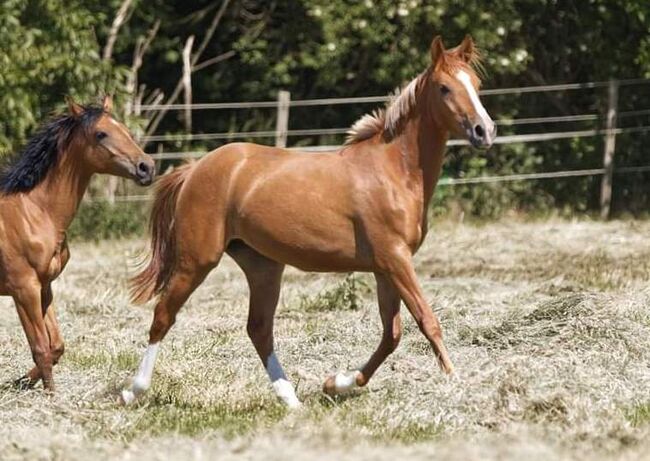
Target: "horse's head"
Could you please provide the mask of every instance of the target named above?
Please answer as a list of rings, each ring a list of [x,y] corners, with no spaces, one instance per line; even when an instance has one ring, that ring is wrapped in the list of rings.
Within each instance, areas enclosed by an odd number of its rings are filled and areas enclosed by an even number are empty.
[[[112,108],[112,99],[106,95],[101,108],[86,108],[69,99],[68,103],[70,115],[78,119],[88,118],[94,122],[81,131],[81,135],[88,148],[83,149],[84,163],[90,168],[92,173],[104,173],[134,179],[139,185],[148,185],[152,183],[155,173],[155,165],[153,159],[138,146],[124,125],[113,118],[111,114]],[[88,114],[87,111],[99,111],[99,114]]]
[[[487,148],[491,146],[496,136],[496,125],[486,111],[478,96],[480,81],[474,66],[478,64],[479,55],[469,34],[459,46],[446,51],[440,36],[435,37],[431,45],[431,58],[432,62],[430,75],[433,91],[434,114],[447,130],[455,135],[467,138],[474,147]]]

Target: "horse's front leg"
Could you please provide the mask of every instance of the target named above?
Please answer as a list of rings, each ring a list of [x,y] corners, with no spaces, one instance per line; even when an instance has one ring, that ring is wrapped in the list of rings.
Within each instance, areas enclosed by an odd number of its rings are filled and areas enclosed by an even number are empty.
[[[57,364],[64,352],[64,342],[56,316],[55,308],[52,302],[52,296],[51,287],[48,283],[48,287],[43,290],[42,295],[42,304],[45,314],[44,319],[49,339],[49,345],[52,358],[52,366]],[[31,370],[27,372],[24,376],[15,382],[16,386],[23,389],[33,388],[42,377],[38,367],[34,366]]]
[[[442,339],[442,332],[439,320],[425,299],[417,278],[412,262],[412,254],[406,249],[402,252],[397,252],[387,258],[386,275],[391,281],[412,315],[421,331],[429,341],[433,348],[440,366],[444,372],[448,374],[452,373],[454,368]]]
[[[54,391],[54,384],[52,376],[52,370],[53,362],[49,336],[44,317],[42,298],[43,298],[42,287],[36,276],[26,278],[28,279],[14,291],[13,296],[19,317],[32,352],[33,359],[35,363],[38,376],[43,379],[44,388],[49,391]]]
[[[383,330],[382,338],[377,348],[366,364],[358,370],[345,373],[340,372],[328,378],[323,387],[323,391],[330,396],[347,393],[361,386],[365,386],[378,368],[385,360],[398,346],[401,336],[400,304],[401,300],[397,291],[391,281],[385,276],[381,274],[375,274],[377,285],[377,295]]]

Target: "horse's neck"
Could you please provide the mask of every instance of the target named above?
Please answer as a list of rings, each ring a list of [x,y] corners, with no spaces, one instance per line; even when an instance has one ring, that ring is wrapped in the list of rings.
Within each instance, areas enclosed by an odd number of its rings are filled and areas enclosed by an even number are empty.
[[[41,208],[50,218],[58,234],[64,234],[74,217],[81,201],[89,184],[92,173],[74,160],[80,158],[77,151],[82,148],[73,141],[65,152],[61,152],[57,163],[41,183],[29,193],[29,198]]]
[[[425,222],[428,207],[441,172],[446,145],[449,135],[448,131],[440,127],[432,114],[423,109],[409,119],[399,136],[393,141],[397,146],[405,160],[404,164],[409,176],[409,180],[421,195],[423,207],[423,218]]]

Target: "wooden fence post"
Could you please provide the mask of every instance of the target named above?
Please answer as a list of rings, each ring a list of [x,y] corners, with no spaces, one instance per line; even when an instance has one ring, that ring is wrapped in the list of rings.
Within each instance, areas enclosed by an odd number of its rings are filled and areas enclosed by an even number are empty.
[[[286,147],[289,116],[290,94],[288,91],[280,90],[278,93],[276,126],[275,145],[277,147]]]
[[[191,51],[193,46],[194,36],[190,36],[187,40],[182,52],[183,60],[183,68],[182,81],[184,92],[184,113],[185,129],[188,134],[191,134],[192,130],[192,111],[191,107],[192,101],[192,92],[191,75],[192,71],[191,58]]]
[[[601,219],[608,219],[610,214],[612,193],[612,185],[616,136],[617,116],[618,95],[619,85],[618,81],[610,80],[608,88],[608,108],[607,113],[603,167],[605,171],[602,178],[601,187],[601,197],[600,201],[601,209]]]

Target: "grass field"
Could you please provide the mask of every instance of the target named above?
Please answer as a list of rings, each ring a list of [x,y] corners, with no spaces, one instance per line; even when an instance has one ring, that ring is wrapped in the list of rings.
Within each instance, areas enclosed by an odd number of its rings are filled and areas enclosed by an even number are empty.
[[[124,408],[117,403],[118,391],[137,367],[151,319],[151,307],[130,307],[125,284],[133,256],[145,242],[72,243],[72,260],[54,289],[67,348],[62,362],[54,369],[59,392],[50,398],[40,391],[0,390],[0,459],[245,459],[249,460],[318,459],[326,460],[467,459],[638,459],[650,456],[650,222],[553,221],[530,223],[509,221],[477,226],[444,223],[434,226],[416,260],[423,289],[438,312],[457,373],[451,378],[439,372],[431,350],[404,308],[405,333],[401,344],[367,387],[351,397],[333,401],[320,394],[322,383],[330,373],[363,364],[379,341],[380,329],[372,277],[362,274],[350,279],[343,275],[306,274],[288,268],[276,322],[276,342],[279,355],[305,406],[290,414],[275,399],[263,369],[245,333],[247,290],[244,278],[231,260],[225,260],[188,302],[163,345],[151,391],[136,407]],[[16,378],[31,366],[30,355],[10,299],[1,299],[5,319],[0,323],[0,372],[2,380]]]

